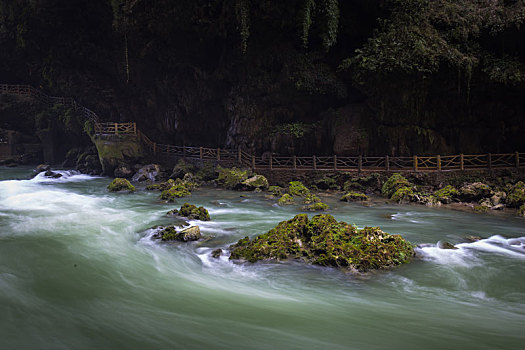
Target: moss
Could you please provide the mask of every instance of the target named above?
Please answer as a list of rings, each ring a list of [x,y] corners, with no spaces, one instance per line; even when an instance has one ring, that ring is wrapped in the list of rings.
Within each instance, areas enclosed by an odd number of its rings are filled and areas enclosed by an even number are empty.
[[[284,194],[278,201],[278,205],[282,206],[287,205],[291,205],[295,203],[295,202],[294,198],[290,195],[288,194]]]
[[[400,174],[399,173],[395,173],[384,183],[381,190],[383,195],[384,195],[392,199],[393,199],[392,196],[401,188],[408,187],[412,187],[412,184],[404,177]]]
[[[182,241],[184,242],[197,240],[201,238],[200,230],[198,226],[194,226],[190,227],[178,232],[174,226],[170,226],[163,229],[155,235],[155,238],[159,238],[163,241]]]
[[[396,190],[396,191],[391,197],[391,199],[398,202],[403,201],[411,201],[415,200],[415,194],[412,188],[410,187],[403,187]]]
[[[125,191],[135,192],[135,187],[127,180],[122,178],[115,178],[107,187],[107,188],[110,192]]]
[[[451,185],[448,185],[443,188],[433,193],[433,196],[436,200],[446,204],[449,203],[455,198],[459,195],[459,191]]]
[[[353,190],[363,191],[366,190],[365,186],[364,186],[358,182],[353,180],[347,180],[343,185],[343,190],[346,192],[350,192]]]
[[[342,201],[348,201],[346,202],[355,201],[364,201],[369,200],[369,197],[366,195],[362,193],[354,192],[348,192],[339,199]]]
[[[210,216],[208,210],[203,207],[197,207],[188,203],[184,203],[179,210],[175,209],[172,210],[167,213],[168,216],[179,216],[186,217],[190,219],[205,221],[210,221]]]
[[[488,211],[490,209],[485,206],[480,205],[476,205],[475,207],[474,205],[474,210],[477,212],[484,213]]]
[[[335,179],[330,177],[325,177],[321,179],[316,181],[315,184],[316,187],[322,190],[339,190],[340,188]]]
[[[525,204],[524,204],[520,206],[518,210],[518,215],[524,217],[525,217]]]
[[[270,194],[276,197],[278,196],[282,196],[284,192],[284,190],[282,187],[278,186],[269,186],[268,191]]]
[[[524,204],[525,204],[525,184],[521,181],[519,181],[519,182],[515,184],[509,193],[506,199],[506,203],[509,207],[513,207],[517,208]]]
[[[160,198],[169,202],[173,202],[177,200],[175,199],[192,195],[190,191],[187,187],[182,184],[176,184],[167,190],[162,191]]]
[[[290,195],[295,196],[304,197],[309,194],[310,194],[310,190],[304,186],[301,182],[297,181],[293,181],[289,183],[289,186],[287,191]]]
[[[321,200],[317,195],[310,193],[304,197],[303,202],[305,204],[310,204],[320,202]]]
[[[373,190],[377,189],[381,189],[380,182],[380,175],[377,173],[371,173],[370,175],[357,177],[353,177],[345,182],[342,189],[346,192],[350,192],[354,190],[360,191],[364,191],[368,189]]]
[[[243,181],[247,180],[250,174],[250,170],[242,170],[234,167],[230,169],[226,168],[218,168],[219,174],[216,180],[217,184],[222,187],[229,189],[236,189],[241,186]]]
[[[240,187],[244,190],[264,190],[268,189],[269,185],[268,181],[265,176],[259,175],[255,175],[243,181],[242,182]]]
[[[272,230],[251,240],[247,237],[238,241],[235,245],[231,246],[231,254],[230,259],[241,259],[253,262],[260,260],[281,260],[298,258],[310,263],[326,266],[342,267],[364,271],[394,266],[408,262],[414,254],[413,246],[398,235],[390,235],[375,227],[369,227],[359,230],[344,222],[337,222],[333,216],[326,214],[314,216],[310,221],[305,214],[299,214],[290,220],[281,222]]]
[[[170,189],[175,183],[175,181],[173,179],[169,179],[168,181],[157,184],[153,184],[149,185],[146,186],[146,190],[155,190],[164,191]]]
[[[329,207],[327,204],[320,202],[315,202],[315,203],[305,206],[304,205],[302,209],[308,211],[325,211],[329,209]]]

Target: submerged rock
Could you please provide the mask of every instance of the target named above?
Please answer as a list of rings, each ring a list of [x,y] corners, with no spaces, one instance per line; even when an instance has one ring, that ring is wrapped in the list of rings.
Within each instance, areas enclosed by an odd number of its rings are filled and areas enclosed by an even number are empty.
[[[399,235],[389,235],[377,227],[366,227],[360,230],[344,222],[337,222],[333,216],[326,214],[314,216],[310,221],[306,214],[299,214],[290,220],[279,223],[276,227],[265,234],[256,237],[251,241],[247,236],[231,246],[232,251],[229,259],[239,259],[254,262],[261,260],[276,260],[299,259],[309,263],[327,266],[340,267],[362,271],[384,268],[402,264],[410,261],[414,254],[413,246]]]
[[[49,170],[45,171],[45,172],[44,176],[52,178],[58,178],[62,177],[62,174],[54,172],[50,170]]]
[[[110,192],[127,191],[133,192],[135,191],[135,187],[127,180],[122,178],[115,178],[108,186],[107,188]]]
[[[452,244],[446,241],[439,241],[437,245],[439,249],[459,249],[456,247]]]
[[[219,258],[222,254],[223,253],[222,249],[217,249],[212,251],[211,256],[214,258]]]
[[[186,217],[190,219],[205,221],[210,221],[210,216],[208,210],[203,207],[197,207],[194,205],[188,203],[184,203],[180,209],[181,210],[173,209],[166,214],[169,216],[179,216]]]

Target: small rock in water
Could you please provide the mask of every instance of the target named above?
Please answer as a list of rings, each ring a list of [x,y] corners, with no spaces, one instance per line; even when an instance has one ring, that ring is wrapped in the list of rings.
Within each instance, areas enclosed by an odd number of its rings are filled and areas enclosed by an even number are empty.
[[[191,241],[195,241],[201,238],[201,235],[199,226],[193,226],[182,230],[178,233],[174,226],[170,226],[161,230],[161,231],[154,235],[154,238],[160,239],[163,241],[181,241],[186,242]]]
[[[505,205],[501,203],[499,204],[498,204],[490,208],[492,210],[503,210],[505,207]]]
[[[34,170],[34,172],[38,173],[43,172],[50,171],[51,168],[50,165],[46,164],[39,164]]]
[[[219,258],[222,254],[223,253],[222,249],[217,249],[213,251],[212,250],[211,256],[214,258]]]
[[[469,235],[465,237],[465,240],[470,243],[471,243],[481,240],[481,237],[472,235]]]
[[[47,170],[44,175],[47,177],[54,178],[58,178],[62,177],[62,174],[53,172],[54,171],[48,170]]]
[[[459,249],[456,247],[452,244],[446,241],[439,241],[437,245],[439,249]]]

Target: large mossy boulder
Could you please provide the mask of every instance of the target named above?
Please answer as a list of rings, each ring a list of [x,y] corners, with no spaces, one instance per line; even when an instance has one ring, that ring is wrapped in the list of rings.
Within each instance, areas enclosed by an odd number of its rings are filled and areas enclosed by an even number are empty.
[[[108,185],[107,189],[111,192],[126,191],[133,192],[135,191],[135,187],[126,179],[122,178],[116,178]]]
[[[194,226],[184,229],[180,231],[177,231],[176,227],[172,226],[168,226],[160,230],[154,237],[163,241],[183,241],[181,242],[195,241],[201,238],[200,228],[198,226]]]
[[[217,185],[224,188],[229,189],[238,189],[242,187],[242,183],[250,177],[250,170],[245,169],[245,170],[234,167],[229,169],[227,168],[218,168],[219,174],[216,180]]]
[[[476,182],[470,183],[465,184],[460,188],[459,193],[459,197],[462,201],[469,202],[478,201],[484,198],[491,197],[494,193],[488,185],[481,182]]]
[[[178,162],[174,167],[170,176],[170,179],[183,179],[186,174],[191,173],[195,173],[197,170],[196,166],[182,159],[178,161]]]
[[[450,203],[459,196],[459,191],[454,187],[450,185],[448,185],[434,192],[432,196],[433,196],[435,200],[440,202],[444,204],[446,204]]]
[[[506,199],[506,203],[509,207],[513,207],[517,208],[524,204],[525,204],[525,184],[521,181],[519,181],[519,182],[515,184],[509,192],[507,197]]]
[[[288,187],[287,192],[292,196],[304,197],[310,194],[310,190],[299,181],[290,181]]]
[[[268,180],[262,175],[255,175],[241,182],[241,186],[240,187],[244,190],[252,191],[255,190],[267,190],[269,186]]]
[[[413,186],[405,177],[398,173],[394,173],[383,185],[381,191],[384,196],[391,198],[399,190],[403,188],[412,188]],[[408,192],[405,189],[404,192]]]
[[[191,219],[205,221],[210,221],[210,216],[208,210],[203,207],[197,207],[194,205],[185,202],[179,210],[175,209],[172,210],[167,213],[168,216],[180,216],[185,217]]]
[[[306,214],[299,214],[290,220],[279,223],[276,227],[265,234],[256,237],[251,241],[247,236],[231,246],[231,252],[230,259],[243,260],[254,262],[261,260],[277,260],[300,259],[313,264],[346,268],[361,271],[385,268],[409,262],[414,255],[413,245],[405,240],[399,235],[389,235],[377,227],[366,227],[360,230],[344,222],[337,222],[333,216],[327,214],[317,215],[310,220]]]

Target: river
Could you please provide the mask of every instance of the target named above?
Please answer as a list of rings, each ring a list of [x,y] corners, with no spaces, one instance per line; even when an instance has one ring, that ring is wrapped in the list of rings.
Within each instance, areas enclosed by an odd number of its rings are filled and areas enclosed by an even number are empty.
[[[409,349],[522,349],[525,342],[525,220],[506,215],[495,216],[441,209],[380,203],[367,207],[357,203],[344,203],[330,197],[324,198],[336,218],[359,226],[380,226],[385,232],[401,234],[411,242],[434,244],[418,250],[420,258],[398,268],[358,276],[335,269],[304,265],[297,262],[244,264],[230,262],[225,255],[216,260],[209,255],[213,249],[226,247],[243,237],[263,233],[298,213],[299,207],[279,207],[257,194],[202,188],[173,205],[158,201],[159,193],[140,190],[132,194],[106,192],[110,179],[63,171],[61,179],[47,179],[41,174],[31,180],[31,169],[27,168],[0,168],[0,345],[2,349]],[[180,207],[184,201],[209,208],[212,222],[196,222],[204,235],[215,237],[208,241],[174,244],[161,244],[151,239],[151,227],[173,222],[164,215],[168,210]],[[434,246],[440,239],[459,244],[458,250],[441,250]],[[467,235],[482,236],[483,240],[473,243],[462,243]]]

